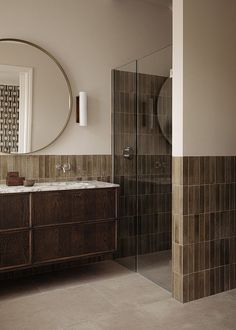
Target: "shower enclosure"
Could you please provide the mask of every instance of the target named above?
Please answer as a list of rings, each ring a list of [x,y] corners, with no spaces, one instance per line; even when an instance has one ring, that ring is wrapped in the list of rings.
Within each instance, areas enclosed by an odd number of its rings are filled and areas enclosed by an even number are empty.
[[[112,74],[113,92],[113,178],[115,182],[120,184],[120,211],[118,227],[118,248],[116,258],[118,262],[130,269],[138,272],[166,289],[171,290],[171,165],[172,149],[171,145],[172,135],[172,82],[170,76],[172,53],[171,45],[150,55],[113,70]]]

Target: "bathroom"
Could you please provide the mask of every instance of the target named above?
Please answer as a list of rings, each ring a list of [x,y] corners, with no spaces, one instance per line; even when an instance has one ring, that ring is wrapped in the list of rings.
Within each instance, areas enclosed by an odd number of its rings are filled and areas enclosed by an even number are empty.
[[[236,7],[234,0],[168,0],[40,0],[3,1],[0,27],[0,291],[0,317],[1,329],[129,329],[235,329],[236,264],[235,243],[236,234],[235,215],[236,200],[235,183],[235,71],[236,44],[234,40]]]

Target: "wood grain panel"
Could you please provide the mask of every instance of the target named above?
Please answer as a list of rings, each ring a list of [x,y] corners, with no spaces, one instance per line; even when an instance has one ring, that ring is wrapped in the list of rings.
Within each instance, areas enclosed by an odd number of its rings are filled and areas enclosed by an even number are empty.
[[[70,193],[66,191],[57,191],[53,192],[41,192],[32,194],[32,225],[35,226],[39,225],[58,224],[62,223],[67,222],[71,219],[71,215],[72,205]]]
[[[116,189],[94,189],[92,190],[82,190],[68,191],[50,192],[34,193],[32,196],[33,218],[33,226],[38,226],[63,223],[74,222],[102,219],[111,219],[116,217]]]
[[[29,263],[30,254],[29,251],[29,231],[19,231],[21,232],[16,232],[0,233],[0,268],[9,267],[13,266],[12,267],[20,265],[25,265]]]
[[[17,194],[1,194],[0,197],[0,230],[4,230],[8,229],[28,227],[29,225],[29,194],[19,193]]]
[[[35,263],[39,262],[50,261],[59,259],[86,255],[91,254],[107,252],[115,250],[116,242],[115,240],[116,220],[98,223],[92,223],[73,225],[69,225],[58,227],[37,228],[33,232],[33,240],[34,244],[33,255],[33,259]]]

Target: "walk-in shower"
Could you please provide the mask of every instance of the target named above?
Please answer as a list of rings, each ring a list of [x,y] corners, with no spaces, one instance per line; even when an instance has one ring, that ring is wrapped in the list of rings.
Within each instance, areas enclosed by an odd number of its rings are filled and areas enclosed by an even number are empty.
[[[166,289],[171,290],[171,166],[172,149],[171,145],[172,135],[172,83],[170,75],[172,54],[171,45],[150,55],[113,70],[113,166],[114,182],[120,183],[120,213],[118,227],[118,240],[117,261],[130,269],[138,272]]]

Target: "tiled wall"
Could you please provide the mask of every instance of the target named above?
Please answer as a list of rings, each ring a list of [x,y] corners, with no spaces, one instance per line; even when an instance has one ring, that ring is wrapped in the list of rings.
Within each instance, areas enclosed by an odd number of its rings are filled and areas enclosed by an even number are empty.
[[[164,111],[163,107],[158,109],[158,100],[162,105],[166,100],[165,94],[160,97],[160,92],[163,85],[166,81],[166,77],[144,74],[138,74],[138,98],[137,137],[137,155],[138,191],[138,250],[139,254],[144,254],[171,249],[171,192],[172,188],[171,181],[171,157],[172,149],[171,145],[165,138],[160,128],[158,119],[160,116],[160,110]]]
[[[64,155],[62,156],[52,155],[0,155],[0,182],[5,183],[7,171],[19,171],[21,176],[28,178],[34,179],[39,182],[73,180],[77,179],[86,180],[97,180],[110,181],[112,176],[111,155]],[[69,163],[71,164],[71,171],[65,172],[56,170],[56,163],[62,164]]]
[[[166,250],[171,248],[171,146],[166,140],[162,134],[158,124],[157,113],[157,102],[160,89],[167,78],[151,75],[137,74],[130,72],[114,71],[114,159],[115,181],[121,185],[120,193],[120,217],[118,229],[118,257],[136,256],[137,250],[137,241],[139,254],[153,253],[157,251]],[[132,160],[123,159],[123,150],[125,146],[131,146],[134,148],[135,156]],[[136,105],[136,95],[138,91],[138,113]],[[137,147],[137,158],[136,155],[136,145]],[[138,79],[138,85],[136,85]]]
[[[235,168],[236,162],[236,157],[174,157],[173,162],[173,262],[173,296],[182,302],[186,302],[228,290],[236,287],[236,220],[235,216],[236,206],[236,172]]]

